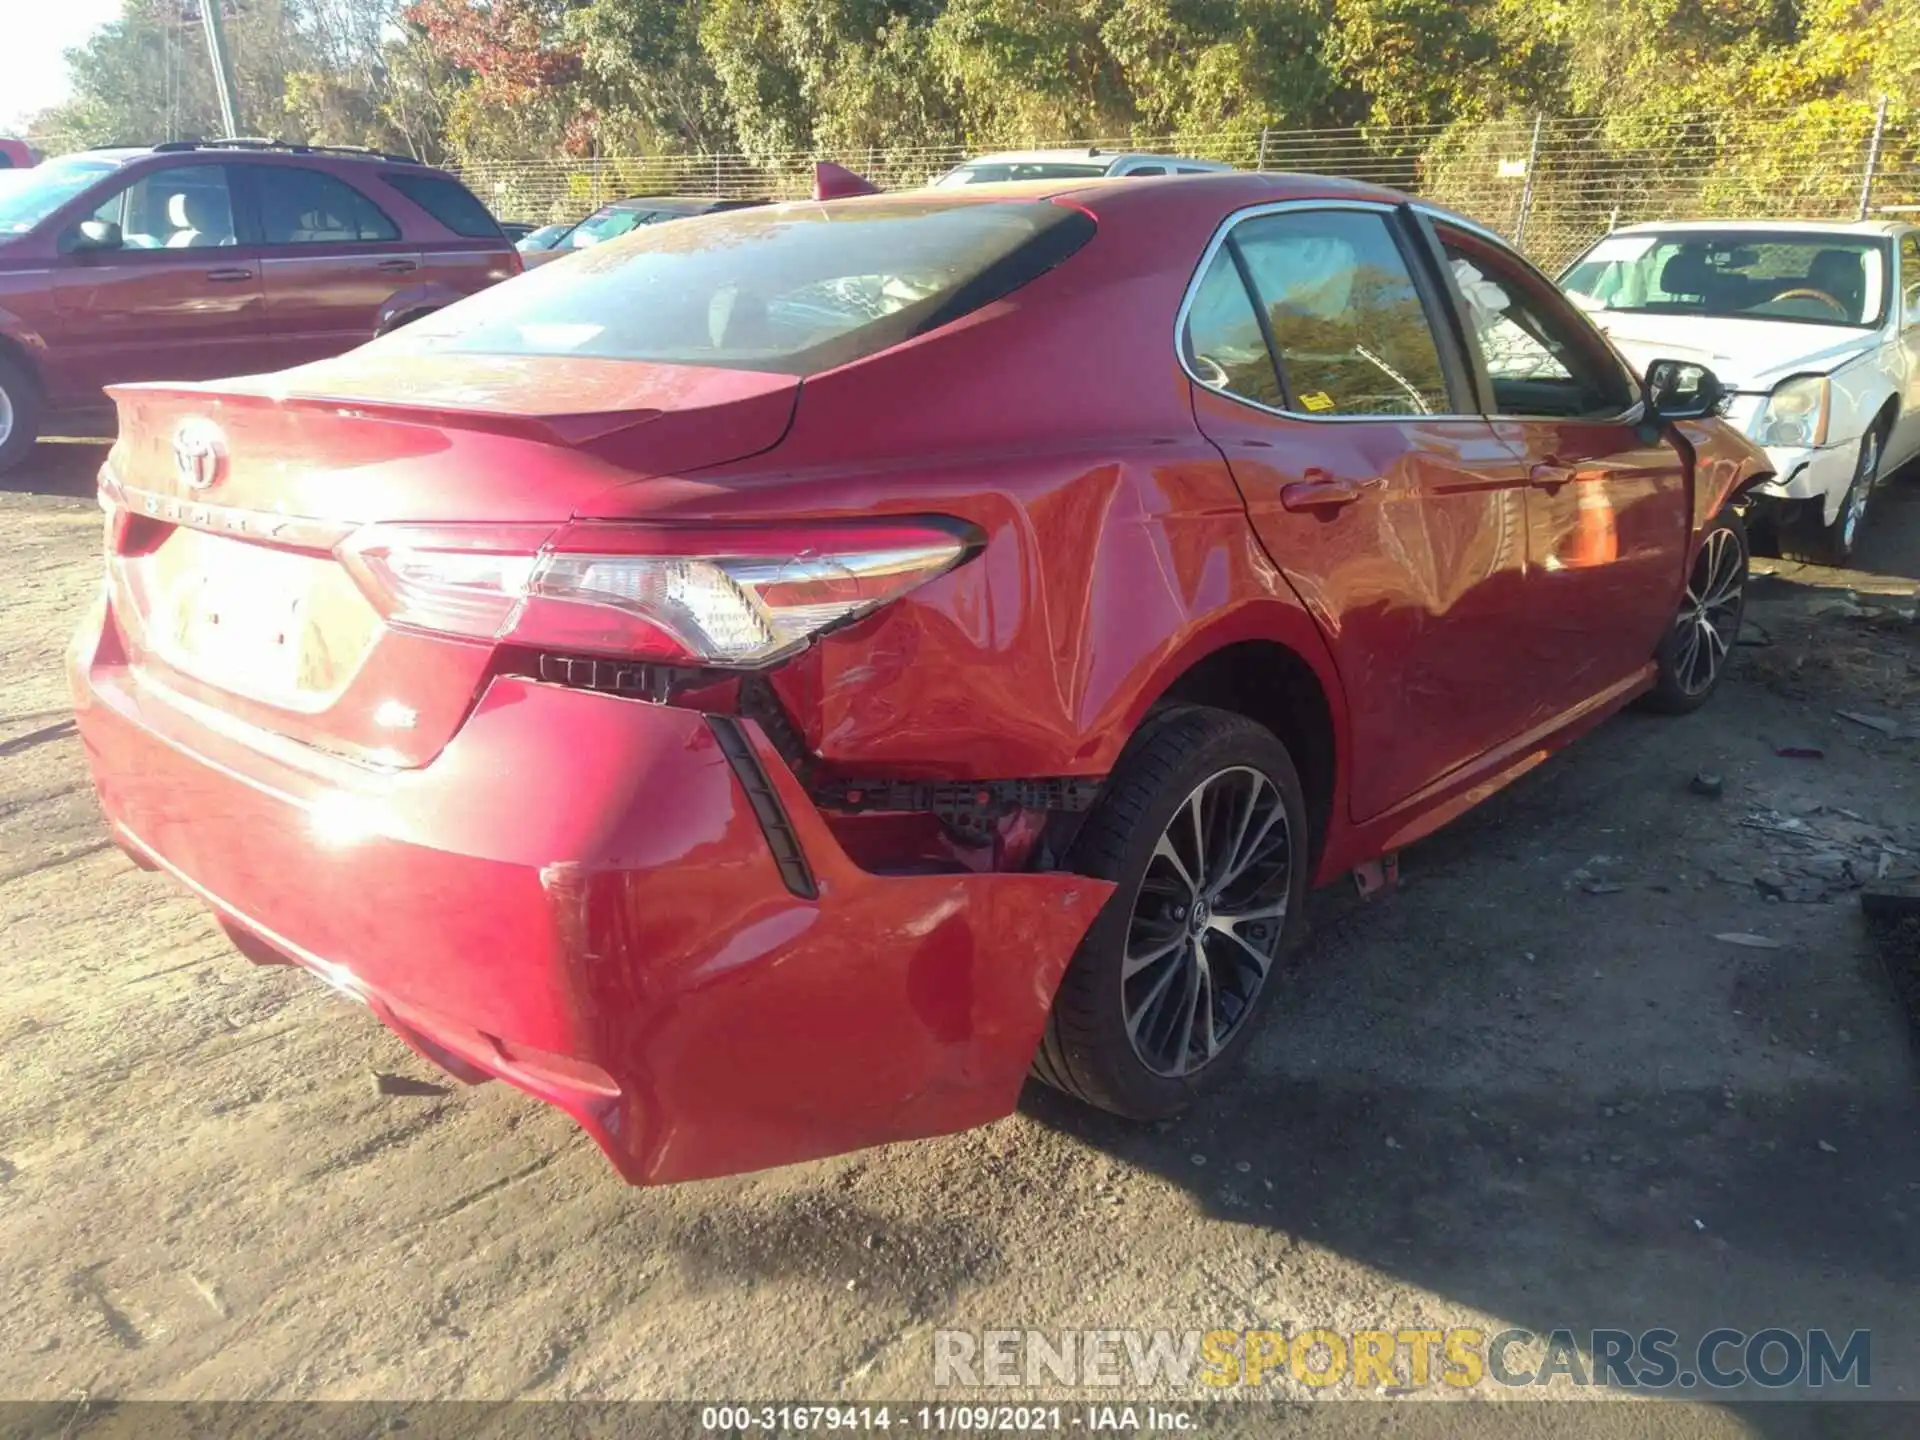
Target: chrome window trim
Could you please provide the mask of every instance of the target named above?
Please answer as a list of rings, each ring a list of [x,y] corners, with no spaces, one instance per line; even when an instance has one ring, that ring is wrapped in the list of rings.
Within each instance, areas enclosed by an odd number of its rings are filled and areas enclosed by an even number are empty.
[[[1200,287],[1232,230],[1248,221],[1270,215],[1306,211],[1355,211],[1377,214],[1390,222],[1399,205],[1367,200],[1333,198],[1265,202],[1235,210],[1223,219],[1204,249],[1177,311],[1173,336],[1177,364],[1190,381],[1211,393],[1269,415],[1316,424],[1362,423],[1424,423],[1471,420],[1485,422],[1489,417],[1478,412],[1463,413],[1352,415],[1322,415],[1270,406],[1205,382],[1187,363],[1184,340],[1189,315]],[[1435,336],[1436,353],[1442,348]],[[1249,295],[1250,303],[1257,303],[1257,298]]]

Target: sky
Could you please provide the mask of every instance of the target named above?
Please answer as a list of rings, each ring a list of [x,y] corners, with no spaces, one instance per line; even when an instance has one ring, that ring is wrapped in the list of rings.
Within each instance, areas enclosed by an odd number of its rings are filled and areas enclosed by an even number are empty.
[[[0,33],[5,39],[0,45],[0,133],[16,133],[26,117],[67,97],[64,51],[83,42],[95,29],[119,15],[122,0],[0,0]]]

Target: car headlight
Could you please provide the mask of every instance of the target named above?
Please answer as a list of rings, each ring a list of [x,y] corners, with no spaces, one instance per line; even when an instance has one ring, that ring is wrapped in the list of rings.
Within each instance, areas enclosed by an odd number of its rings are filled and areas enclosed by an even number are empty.
[[[1801,448],[1826,444],[1830,409],[1831,385],[1825,376],[1804,376],[1783,381],[1768,397],[1756,425],[1755,435],[1764,445]]]

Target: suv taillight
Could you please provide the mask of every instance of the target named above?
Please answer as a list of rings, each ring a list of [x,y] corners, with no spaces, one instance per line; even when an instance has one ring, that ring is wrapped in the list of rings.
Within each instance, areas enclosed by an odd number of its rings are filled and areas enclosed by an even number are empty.
[[[908,519],[697,528],[580,521],[563,527],[466,525],[366,527],[339,548],[338,555],[388,622],[396,626],[546,650],[595,653],[722,667],[759,667],[788,655],[825,630],[855,620],[958,565],[978,548],[978,533],[961,521],[917,517]]]

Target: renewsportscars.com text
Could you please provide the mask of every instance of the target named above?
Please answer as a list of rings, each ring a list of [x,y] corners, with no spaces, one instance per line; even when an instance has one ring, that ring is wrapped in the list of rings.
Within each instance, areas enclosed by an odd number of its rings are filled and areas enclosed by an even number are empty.
[[[1269,1386],[1407,1390],[1565,1385],[1642,1391],[1790,1387],[1865,1389],[1871,1385],[1871,1332],[1770,1327],[1752,1331],[1717,1327],[1686,1343],[1674,1329],[1508,1330],[1409,1328],[1345,1331],[1318,1327],[1295,1330],[935,1330],[933,1383],[941,1389],[987,1387],[1126,1389]]]

